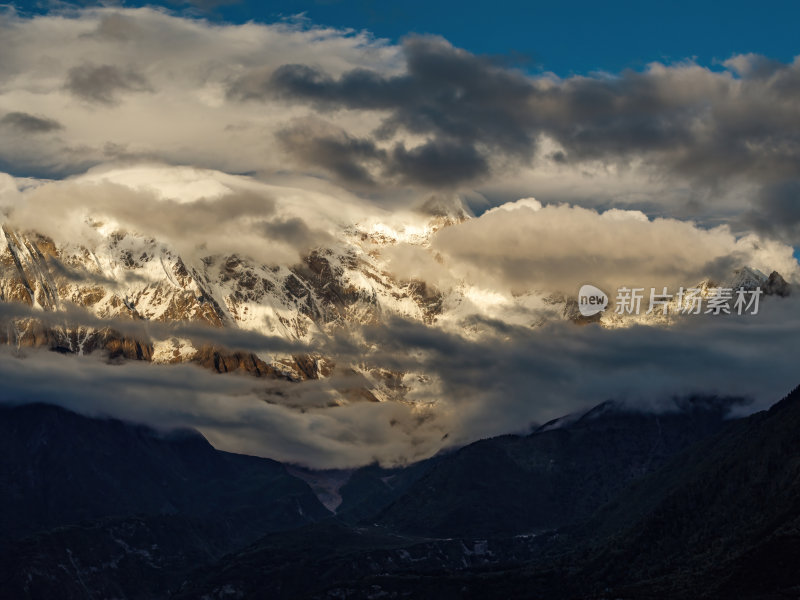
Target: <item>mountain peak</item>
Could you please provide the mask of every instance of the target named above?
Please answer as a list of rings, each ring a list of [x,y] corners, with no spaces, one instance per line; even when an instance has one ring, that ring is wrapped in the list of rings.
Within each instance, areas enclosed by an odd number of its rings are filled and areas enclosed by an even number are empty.
[[[457,223],[465,221],[473,216],[471,211],[459,196],[455,195],[450,195],[434,194],[427,198],[416,210],[420,213],[450,223]]]

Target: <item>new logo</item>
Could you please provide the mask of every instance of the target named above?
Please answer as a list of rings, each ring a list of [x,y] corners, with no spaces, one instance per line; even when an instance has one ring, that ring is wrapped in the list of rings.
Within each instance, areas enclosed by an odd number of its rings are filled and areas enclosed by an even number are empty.
[[[600,289],[592,285],[587,284],[580,287],[578,298],[578,307],[581,314],[586,317],[592,316],[601,312],[607,308],[609,301],[608,296]]]

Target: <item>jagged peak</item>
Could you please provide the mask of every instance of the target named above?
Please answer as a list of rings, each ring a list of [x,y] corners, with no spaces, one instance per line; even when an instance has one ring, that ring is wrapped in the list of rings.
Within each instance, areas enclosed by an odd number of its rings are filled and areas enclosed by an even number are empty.
[[[462,222],[474,216],[469,208],[460,196],[449,194],[433,194],[426,199],[416,208],[416,212],[436,219],[454,223]]]

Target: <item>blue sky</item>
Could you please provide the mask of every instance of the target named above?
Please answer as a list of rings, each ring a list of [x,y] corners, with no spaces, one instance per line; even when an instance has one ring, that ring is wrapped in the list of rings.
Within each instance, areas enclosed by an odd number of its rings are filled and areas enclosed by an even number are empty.
[[[652,3],[628,0],[612,2],[576,0],[569,2],[550,2],[495,0],[491,3],[412,0],[389,2],[366,0],[276,0],[268,2],[245,0],[221,5],[203,14],[211,18],[234,22],[258,21],[269,22],[303,12],[313,23],[370,30],[378,36],[396,40],[411,32],[442,35],[456,45],[477,53],[508,55],[515,52],[530,61],[524,66],[531,70],[544,69],[564,75],[602,70],[616,72],[625,68],[639,69],[653,60],[672,62],[694,57],[701,63],[709,66],[734,54],[752,52],[788,62],[795,54],[796,23],[800,20],[800,3],[784,0],[763,0],[757,3],[732,0],[725,2],[676,0],[668,3]],[[16,2],[18,8],[40,12],[52,2]],[[135,1],[123,3],[130,6],[153,3]]]
[[[800,3],[769,0],[757,3],[740,1],[718,2],[681,0],[667,3],[651,3],[638,1],[604,2],[591,1],[549,2],[498,0],[491,2],[433,2],[422,0],[408,0],[404,2],[342,1],[330,0],[311,3],[294,0],[269,2],[269,8],[250,1],[226,7],[220,12],[231,19],[273,19],[282,11],[288,13],[304,11],[313,22],[369,29],[379,35],[396,39],[409,32],[441,34],[455,44],[476,53],[503,54],[514,52],[529,56],[538,67],[564,74],[597,70],[617,71],[626,68],[639,68],[653,60],[675,61],[694,56],[705,65],[737,53],[754,52],[785,60],[793,57],[796,25],[800,18]]]

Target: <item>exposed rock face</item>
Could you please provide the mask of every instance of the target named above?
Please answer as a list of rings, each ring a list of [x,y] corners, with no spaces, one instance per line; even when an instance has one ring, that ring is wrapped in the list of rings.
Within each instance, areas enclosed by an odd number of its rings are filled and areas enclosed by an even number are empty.
[[[563,299],[563,297],[559,297],[551,299],[554,303],[563,302],[564,304],[564,308],[562,313],[565,318],[577,324],[582,325],[593,323],[600,323],[602,320],[602,313],[598,313],[590,316],[585,316],[580,313],[578,301],[574,298]]]
[[[766,295],[774,295],[782,297],[790,296],[790,286],[778,272],[774,271],[770,274],[763,288]]]
[[[221,373],[239,372],[259,377],[265,377],[290,380],[290,376],[265,362],[252,353],[236,352],[229,352],[204,345],[190,358],[192,362]]]
[[[153,344],[139,341],[133,339],[119,336],[110,330],[106,330],[103,334],[95,336],[92,340],[97,344],[96,348],[102,348],[108,351],[110,358],[120,358],[140,360],[152,361],[153,357]],[[90,351],[96,349],[91,347]]]
[[[125,336],[109,328],[95,330],[87,327],[49,326],[34,318],[8,320],[0,331],[0,343],[21,348],[46,348],[62,353],[88,354],[98,350],[105,350],[111,359],[118,358],[153,361],[154,348],[152,342],[139,340]]]
[[[109,352],[109,356],[168,363],[192,362],[219,372],[244,372],[258,376],[295,380],[314,379],[331,373],[332,364],[312,355],[269,356],[193,343],[182,339],[133,339],[114,330],[113,320],[201,325],[216,328],[242,328],[289,340],[306,341],[350,325],[379,323],[388,312],[433,324],[442,309],[442,294],[420,282],[398,282],[387,273],[379,259],[360,246],[364,242],[374,245],[374,239],[360,231],[351,231],[338,249],[315,249],[296,265],[262,265],[241,256],[208,256],[193,260],[177,255],[169,246],[137,234],[116,230],[106,231],[98,224],[99,243],[58,243],[35,233],[22,233],[3,226],[0,245],[0,301],[26,305],[32,309],[30,316],[5,319],[0,330],[0,343],[21,347],[43,347],[65,353]],[[91,317],[112,322],[97,329],[67,318],[75,306],[86,311]],[[49,318],[35,318],[38,311]]]

